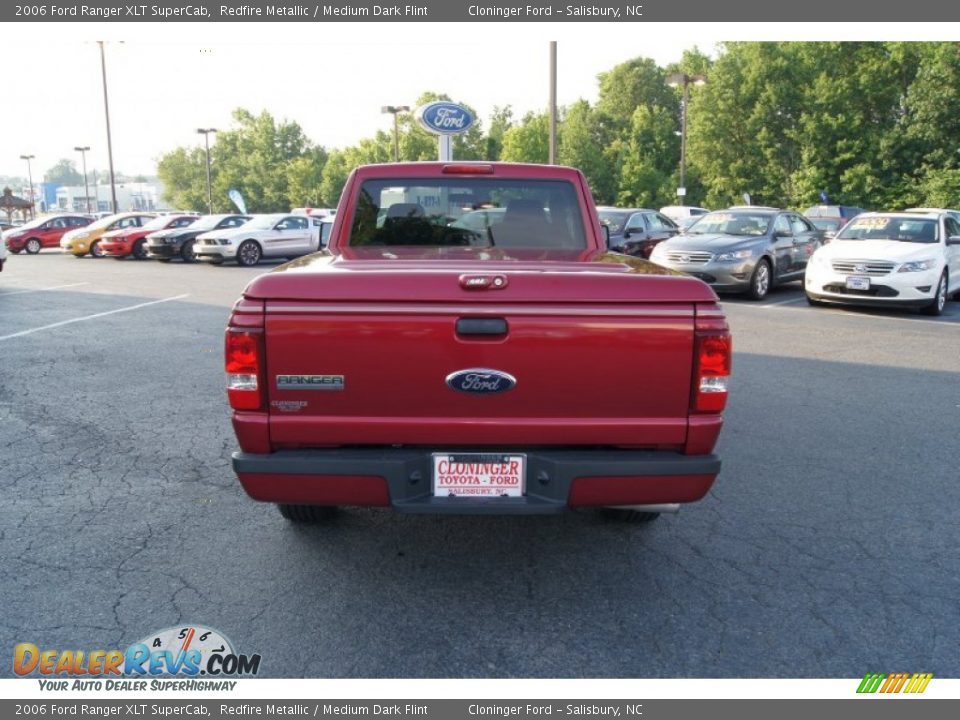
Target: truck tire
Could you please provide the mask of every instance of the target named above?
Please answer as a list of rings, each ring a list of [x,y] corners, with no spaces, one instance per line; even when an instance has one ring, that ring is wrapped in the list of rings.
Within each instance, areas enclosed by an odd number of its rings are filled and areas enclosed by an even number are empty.
[[[251,267],[255,266],[259,263],[262,256],[262,251],[260,246],[255,240],[245,240],[239,246],[236,253],[236,260],[239,265],[246,267]]]
[[[607,508],[601,508],[600,513],[605,520],[633,524],[641,524],[651,522],[655,520],[660,516],[660,512],[648,512],[624,508],[609,507]]]
[[[336,516],[337,512],[337,508],[332,506],[318,506],[283,504],[278,504],[277,507],[280,513],[285,519],[298,523],[315,523],[329,520]]]
[[[26,241],[25,248],[24,248],[28,254],[35,254],[39,253],[42,247],[42,244],[40,240],[36,238],[31,238]]]

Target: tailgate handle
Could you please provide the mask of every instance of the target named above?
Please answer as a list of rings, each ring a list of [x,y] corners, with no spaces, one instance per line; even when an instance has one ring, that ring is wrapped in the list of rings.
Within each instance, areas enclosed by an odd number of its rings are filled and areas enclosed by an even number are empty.
[[[508,330],[508,324],[505,318],[458,318],[456,322],[456,332],[458,335],[471,336],[502,336],[507,334]]]

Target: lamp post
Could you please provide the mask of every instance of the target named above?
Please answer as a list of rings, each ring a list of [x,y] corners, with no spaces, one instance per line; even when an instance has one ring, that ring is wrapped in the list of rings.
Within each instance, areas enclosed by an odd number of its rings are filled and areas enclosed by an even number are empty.
[[[82,156],[82,162],[84,179],[85,197],[85,202],[88,214],[91,213],[89,192],[87,170],[85,157],[85,153],[90,150],[90,146],[76,146],[73,150],[80,152]]]
[[[394,141],[394,161],[399,163],[399,143],[398,114],[402,112],[410,112],[410,106],[382,106],[381,112],[385,114],[389,113],[393,115]]]
[[[667,76],[666,83],[672,87],[682,87],[681,126],[681,143],[680,176],[678,194],[680,206],[685,204],[686,188],[685,184],[686,160],[687,111],[689,100],[689,85],[704,85],[708,81],[704,75],[689,75],[685,73],[672,73]]]
[[[105,65],[104,41],[96,41],[99,46],[101,62],[103,92],[106,124],[108,156],[112,204],[112,212],[116,213],[118,208],[116,192],[115,179],[112,150],[112,143],[109,110],[107,84],[107,79]]]
[[[556,164],[557,158],[557,50],[557,42],[551,40],[549,48],[549,63],[550,67],[549,74],[549,137],[548,160],[549,164]]]
[[[32,177],[32,173],[31,160],[35,158],[35,156],[31,154],[29,155],[21,155],[20,159],[26,160],[28,167],[29,189],[31,205],[31,212],[34,217],[35,215],[35,206],[34,191]]]
[[[208,202],[208,210],[209,214],[213,215],[212,194],[211,169],[209,143],[209,134],[218,132],[215,128],[198,128],[196,133],[204,135],[206,164],[206,179]]]

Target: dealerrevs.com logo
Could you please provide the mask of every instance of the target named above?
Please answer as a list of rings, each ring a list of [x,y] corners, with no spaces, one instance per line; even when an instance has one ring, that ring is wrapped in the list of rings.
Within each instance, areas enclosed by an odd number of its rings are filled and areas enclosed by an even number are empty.
[[[236,682],[219,682],[220,678],[254,676],[259,672],[261,656],[236,653],[232,643],[218,631],[197,625],[168,628],[151,634],[123,650],[42,649],[33,643],[19,643],[14,647],[13,670],[18,677],[40,675],[43,689],[140,690],[152,689],[208,690],[232,688]],[[201,676],[210,681],[173,684],[152,678],[169,677],[195,679]],[[64,677],[74,680],[59,680]]]

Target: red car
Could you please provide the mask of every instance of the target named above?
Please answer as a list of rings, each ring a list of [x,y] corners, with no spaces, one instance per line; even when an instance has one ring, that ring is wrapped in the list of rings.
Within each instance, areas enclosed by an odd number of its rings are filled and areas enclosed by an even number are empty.
[[[638,258],[609,252],[585,177],[573,168],[521,164],[433,162],[366,166],[354,170],[344,188],[327,249],[298,259],[252,280],[234,307],[224,340],[227,393],[240,449],[232,464],[245,491],[254,499],[274,503],[289,521],[326,519],[337,506],[388,506],[402,513],[541,515],[589,506],[626,520],[644,521],[705,496],[721,468],[713,450],[722,426],[731,358],[731,335],[714,291],[702,281]],[[449,221],[479,208],[503,208],[503,219],[482,230]],[[628,377],[609,370],[628,366]]]
[[[30,254],[39,253],[42,248],[59,248],[60,239],[68,231],[88,225],[92,222],[92,218],[87,216],[74,214],[63,214],[35,219],[25,224],[3,232],[3,239],[8,250],[13,253],[19,253],[25,251]]]
[[[109,232],[103,235],[99,245],[104,255],[119,258],[131,256],[138,260],[147,259],[146,236],[154,232],[185,227],[194,222],[200,216],[193,214],[173,214],[158,216],[146,224],[140,227],[129,227]]]

